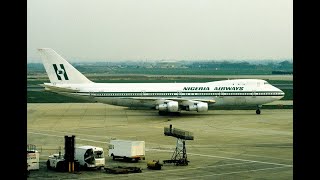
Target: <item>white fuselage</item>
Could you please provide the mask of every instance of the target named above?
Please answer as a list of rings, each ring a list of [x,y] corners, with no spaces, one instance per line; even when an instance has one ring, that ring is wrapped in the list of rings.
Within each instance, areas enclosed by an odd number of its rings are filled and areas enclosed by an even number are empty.
[[[271,85],[266,80],[252,79],[239,79],[235,80],[227,80],[203,83],[100,83],[78,84],[60,84],[54,86],[76,90],[76,92],[54,91],[69,96],[76,97],[91,101],[121,106],[132,107],[154,107],[164,101],[169,99],[174,101],[176,100],[183,99],[193,101],[213,101],[216,103],[208,103],[209,106],[255,105],[262,105],[280,99],[284,96],[284,92],[277,88]],[[50,82],[45,84],[53,86]]]

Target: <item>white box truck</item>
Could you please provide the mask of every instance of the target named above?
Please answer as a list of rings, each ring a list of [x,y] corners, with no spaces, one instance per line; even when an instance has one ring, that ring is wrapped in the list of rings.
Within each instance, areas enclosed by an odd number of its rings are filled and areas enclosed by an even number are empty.
[[[100,169],[105,166],[105,160],[103,148],[94,146],[90,146],[88,145],[86,146],[79,146],[75,148],[75,161],[76,159],[79,163],[81,167],[88,168],[95,168]]]
[[[108,155],[113,158],[113,160],[120,158],[124,160],[129,160],[134,161],[145,160],[145,143],[144,141],[140,141],[120,140],[110,140],[109,151]]]

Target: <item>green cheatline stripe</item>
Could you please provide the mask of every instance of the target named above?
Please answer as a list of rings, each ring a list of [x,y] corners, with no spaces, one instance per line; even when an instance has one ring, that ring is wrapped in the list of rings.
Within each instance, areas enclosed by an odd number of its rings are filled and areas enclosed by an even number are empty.
[[[80,94],[84,96],[91,96],[89,95],[96,97],[142,97],[165,97],[172,96],[170,97],[192,96],[251,96],[249,97],[256,96],[283,96],[285,95],[281,92],[269,92],[266,91],[262,92],[256,92],[253,96],[252,92],[221,92],[224,94],[220,95],[222,94],[216,92],[215,93],[211,92],[185,92],[181,93],[173,92],[135,92],[136,93],[130,92],[81,92],[75,94]],[[196,95],[195,94],[195,93],[201,93]],[[270,94],[272,93],[278,93],[276,94]],[[263,93],[265,94],[260,94]]]
[[[221,91],[191,91],[193,92],[185,91],[180,91],[182,92],[177,91],[173,91],[159,92],[160,91],[156,92],[141,91],[139,92],[78,92],[81,93],[143,93],[141,92],[146,93],[219,93]],[[223,93],[252,93],[252,91],[224,91],[222,92],[221,93]],[[255,91],[255,93],[283,93],[280,91]]]
[[[113,95],[115,96],[109,95],[94,95],[94,97],[178,97],[177,95],[167,95],[163,96],[159,95],[151,95],[153,96],[147,95],[142,96],[140,95],[123,95],[119,96]],[[217,96],[215,95],[182,95],[184,96],[179,96],[179,97],[192,96],[198,97],[199,96]],[[222,95],[222,97],[231,96],[247,96],[251,97],[254,95]],[[256,97],[259,96],[284,96],[282,95],[255,95]],[[81,95],[84,96],[91,96],[89,95]]]

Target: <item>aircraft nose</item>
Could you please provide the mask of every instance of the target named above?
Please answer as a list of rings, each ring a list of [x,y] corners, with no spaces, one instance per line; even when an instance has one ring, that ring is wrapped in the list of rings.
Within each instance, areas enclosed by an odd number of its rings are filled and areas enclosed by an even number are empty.
[[[282,99],[285,95],[285,93],[280,89],[278,87],[272,86],[273,91],[275,91],[277,95],[275,98],[277,99],[275,100],[279,100]]]
[[[279,100],[283,98],[285,95],[285,94],[282,90],[278,89],[280,92]]]

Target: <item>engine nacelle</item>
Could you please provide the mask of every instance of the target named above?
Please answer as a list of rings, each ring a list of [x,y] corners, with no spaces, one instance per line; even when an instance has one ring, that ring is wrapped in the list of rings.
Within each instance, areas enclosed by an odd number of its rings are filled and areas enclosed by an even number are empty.
[[[161,104],[157,105],[156,109],[158,109],[160,111],[177,112],[179,111],[179,107],[178,102],[174,101],[171,101],[167,102],[163,103],[165,104]]]
[[[189,105],[187,108],[188,111],[194,111],[201,112],[208,111],[208,105],[207,103],[199,102],[200,103],[196,103],[192,105]]]
[[[168,111],[171,112],[178,112],[179,111],[179,107],[178,102],[174,101],[171,101],[167,103],[168,107]]]
[[[197,111],[200,112],[208,111],[208,104],[206,103],[201,102],[197,104],[197,109],[198,107]]]
[[[167,111],[168,107],[168,105],[166,104],[160,104],[156,106],[156,109],[160,111]]]

